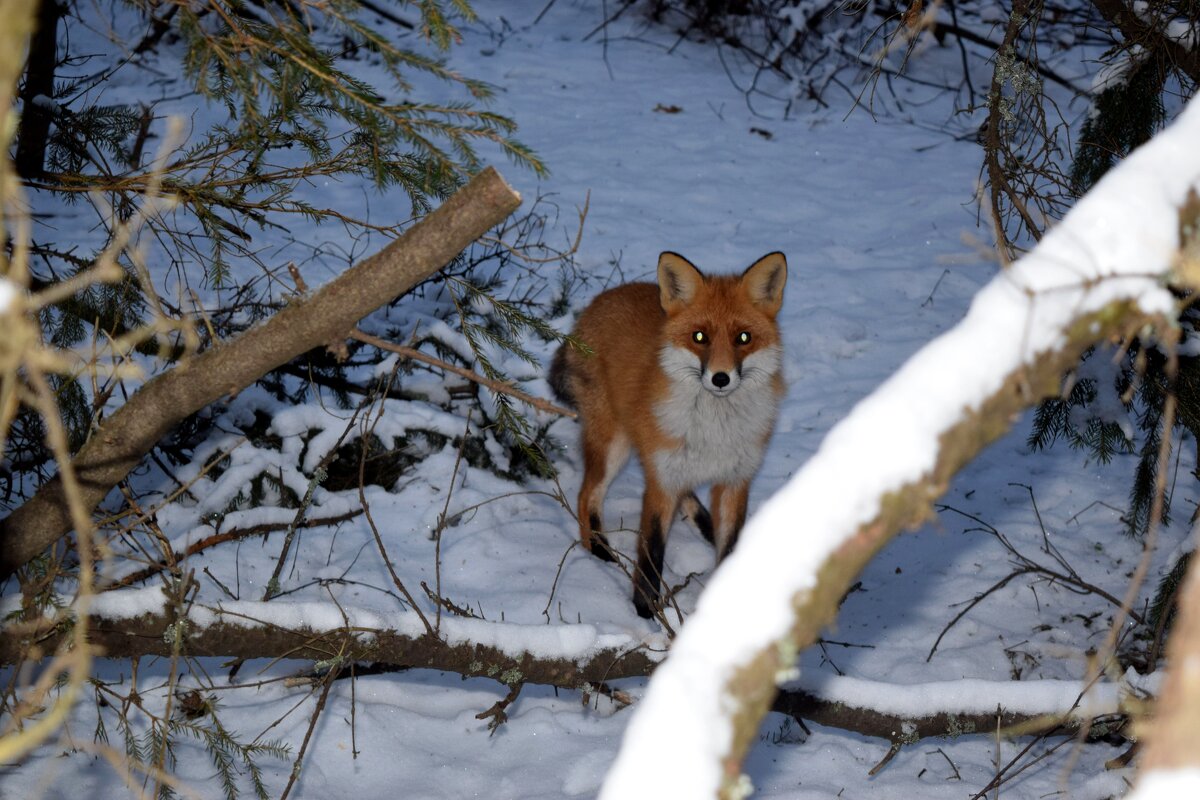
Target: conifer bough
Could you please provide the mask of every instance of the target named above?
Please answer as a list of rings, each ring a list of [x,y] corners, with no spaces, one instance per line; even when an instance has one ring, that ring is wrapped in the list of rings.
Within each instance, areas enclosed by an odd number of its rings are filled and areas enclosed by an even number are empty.
[[[362,317],[409,290],[448,263],[467,246],[512,213],[520,204],[520,196],[490,166],[392,243],[310,295],[289,304],[265,322],[182,363],[146,383],[120,409],[102,421],[72,461],[88,508],[94,508],[177,423],[209,404],[246,387],[261,376],[309,350],[344,338]],[[30,499],[0,523],[0,578],[6,578],[72,530],[61,481],[56,477],[46,482]]]

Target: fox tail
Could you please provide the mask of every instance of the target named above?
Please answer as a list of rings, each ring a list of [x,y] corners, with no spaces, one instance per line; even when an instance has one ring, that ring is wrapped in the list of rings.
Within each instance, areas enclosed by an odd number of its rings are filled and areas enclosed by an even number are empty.
[[[566,406],[572,408],[577,408],[577,401],[572,390],[572,371],[568,351],[572,345],[568,343],[562,343],[553,357],[548,376],[548,382],[557,399]]]

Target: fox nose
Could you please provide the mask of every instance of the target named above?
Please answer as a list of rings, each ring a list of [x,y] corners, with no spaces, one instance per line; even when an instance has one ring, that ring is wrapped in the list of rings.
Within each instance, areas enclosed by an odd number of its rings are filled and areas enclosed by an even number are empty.
[[[716,372],[711,377],[711,382],[717,389],[724,388],[730,383],[730,376],[724,372]]]

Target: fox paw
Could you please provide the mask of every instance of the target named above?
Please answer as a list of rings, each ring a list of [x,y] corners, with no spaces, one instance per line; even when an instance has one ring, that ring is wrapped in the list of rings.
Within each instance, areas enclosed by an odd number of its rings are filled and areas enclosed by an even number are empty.
[[[639,617],[646,619],[650,619],[655,616],[656,608],[656,604],[647,600],[638,592],[634,598],[635,610]]]
[[[593,555],[603,561],[613,563],[617,563],[617,558],[604,536],[593,533],[590,545],[588,549]]]

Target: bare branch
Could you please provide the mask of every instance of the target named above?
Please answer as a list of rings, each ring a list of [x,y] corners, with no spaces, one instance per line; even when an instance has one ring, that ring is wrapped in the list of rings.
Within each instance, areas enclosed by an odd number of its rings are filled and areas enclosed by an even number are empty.
[[[173,426],[192,413],[229,394],[235,394],[267,372],[309,350],[342,339],[362,317],[405,292],[452,260],[462,249],[515,210],[521,200],[494,169],[489,167],[437,209],[378,253],[342,274],[310,297],[298,298],[265,323],[186,361],[148,382],[118,411],[103,421],[74,459],[86,508],[94,508],[107,494]],[[33,497],[0,523],[0,577],[7,576],[72,530],[61,482],[56,478],[43,485]]]

